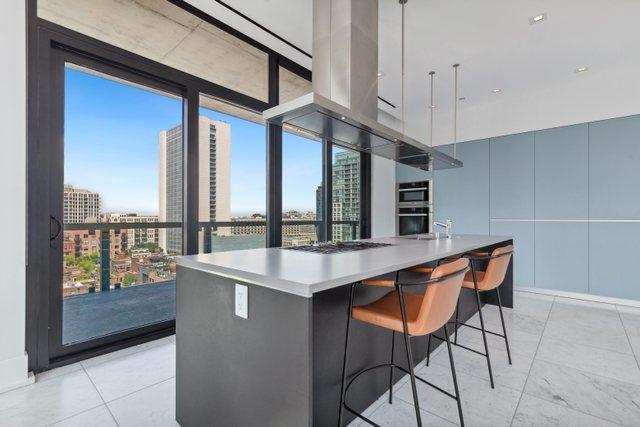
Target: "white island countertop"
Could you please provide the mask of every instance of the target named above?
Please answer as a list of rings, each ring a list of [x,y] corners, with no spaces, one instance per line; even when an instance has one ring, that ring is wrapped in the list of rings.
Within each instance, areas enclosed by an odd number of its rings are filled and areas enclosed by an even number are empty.
[[[376,248],[332,254],[323,254],[278,248],[268,248],[252,249],[175,257],[178,265],[207,272],[224,277],[305,297],[312,297],[314,293],[403,269],[504,242],[513,238],[508,236],[466,235],[455,235],[450,239],[442,237],[436,240],[419,240],[397,237],[366,239],[372,242],[389,243],[394,245]]]

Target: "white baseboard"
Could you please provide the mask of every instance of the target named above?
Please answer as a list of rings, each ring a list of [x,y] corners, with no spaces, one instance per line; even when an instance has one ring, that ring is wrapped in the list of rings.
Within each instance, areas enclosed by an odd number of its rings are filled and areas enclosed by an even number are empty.
[[[26,352],[24,355],[0,361],[0,393],[28,385],[34,383],[35,379],[34,375],[28,372],[28,358]]]
[[[636,300],[616,298],[596,295],[581,293],[548,289],[534,288],[530,287],[514,286],[514,291],[519,291],[545,295],[562,297],[567,298],[587,301],[604,303],[640,308],[640,301]]]

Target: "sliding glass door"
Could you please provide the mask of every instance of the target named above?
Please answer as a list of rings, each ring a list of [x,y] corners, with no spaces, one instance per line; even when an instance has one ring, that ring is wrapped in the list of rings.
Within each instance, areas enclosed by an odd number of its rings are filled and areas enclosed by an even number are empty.
[[[198,218],[199,224],[199,253],[206,253],[245,249],[264,248],[266,244],[266,164],[265,122],[261,114],[247,109],[238,107],[209,96],[201,94],[199,98],[199,135],[198,139],[199,161],[199,202]]]
[[[268,103],[202,78],[56,28],[43,30],[31,86],[29,140],[27,339],[31,370],[39,371],[169,334],[175,325],[175,256],[279,245],[286,246],[312,244],[330,239],[347,240],[360,236],[360,223],[365,224],[368,203],[358,206],[358,191],[369,184],[355,180],[359,170],[367,170],[367,162],[358,163],[358,156],[294,130],[265,125],[260,113],[277,103],[278,93],[272,93]],[[307,90],[304,79],[297,78],[278,65],[278,55],[269,55],[269,87],[280,87],[284,99]]]
[[[182,254],[183,190],[183,101],[179,90],[72,54],[56,52],[54,76],[58,81],[57,120],[54,126],[59,126],[51,160],[52,228],[51,322],[50,341],[54,357],[101,345],[161,327],[175,319],[175,263],[171,257]]]

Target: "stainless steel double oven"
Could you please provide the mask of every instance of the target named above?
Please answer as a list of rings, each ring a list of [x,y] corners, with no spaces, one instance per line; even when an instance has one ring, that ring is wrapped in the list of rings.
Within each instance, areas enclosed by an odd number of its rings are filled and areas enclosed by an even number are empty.
[[[425,181],[404,182],[398,183],[396,187],[397,192],[396,201],[396,235],[402,235],[422,234],[431,232],[433,197],[432,180],[423,180]]]

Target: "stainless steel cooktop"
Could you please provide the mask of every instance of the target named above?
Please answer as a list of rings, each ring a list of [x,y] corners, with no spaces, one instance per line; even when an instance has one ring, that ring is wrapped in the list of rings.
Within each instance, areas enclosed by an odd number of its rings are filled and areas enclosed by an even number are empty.
[[[333,254],[356,251],[389,246],[394,246],[393,244],[372,242],[356,241],[349,242],[323,242],[312,245],[308,245],[282,248],[288,250],[295,250],[315,253],[324,254]]]

